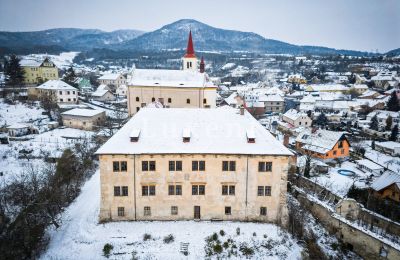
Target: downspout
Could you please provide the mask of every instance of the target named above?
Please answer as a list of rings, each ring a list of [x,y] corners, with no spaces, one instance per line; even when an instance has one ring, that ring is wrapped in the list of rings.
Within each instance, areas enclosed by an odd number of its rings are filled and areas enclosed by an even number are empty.
[[[247,221],[247,213],[248,197],[248,159],[249,155],[247,155],[246,160],[246,186],[245,201],[245,217]]]
[[[133,160],[134,168],[133,166],[134,174],[134,219],[136,222],[137,218],[136,201],[136,168],[135,164],[136,160],[136,156],[134,153],[134,162]]]

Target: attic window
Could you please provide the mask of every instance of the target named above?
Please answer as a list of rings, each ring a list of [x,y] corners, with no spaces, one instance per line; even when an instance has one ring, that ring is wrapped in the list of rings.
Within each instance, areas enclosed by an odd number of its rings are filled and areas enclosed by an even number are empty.
[[[188,128],[184,128],[183,131],[182,135],[183,139],[183,141],[184,143],[189,142],[190,142],[191,132],[192,131]]]
[[[133,129],[130,134],[130,141],[133,142],[138,142],[140,134],[140,129]]]
[[[255,143],[255,136],[254,129],[248,129],[246,130],[247,142],[250,143]]]

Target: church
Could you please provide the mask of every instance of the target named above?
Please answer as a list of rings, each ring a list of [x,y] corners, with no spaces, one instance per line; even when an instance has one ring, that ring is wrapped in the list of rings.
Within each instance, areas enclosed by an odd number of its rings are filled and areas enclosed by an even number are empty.
[[[182,70],[152,69],[132,69],[130,78],[127,83],[128,87],[128,108],[129,116],[133,116],[142,108],[153,102],[158,102],[167,108],[215,108],[216,104],[216,86],[213,85],[205,71],[205,65],[203,57],[199,62],[194,50],[192,35],[190,30],[186,52],[182,59]]]

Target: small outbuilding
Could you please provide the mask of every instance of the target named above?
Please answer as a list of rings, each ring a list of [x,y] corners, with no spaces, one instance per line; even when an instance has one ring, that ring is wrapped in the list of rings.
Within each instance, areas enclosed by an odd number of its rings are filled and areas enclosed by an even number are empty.
[[[61,113],[63,125],[68,127],[86,130],[93,130],[99,126],[103,125],[106,118],[105,111],[96,110],[88,109],[83,109],[77,108]]]

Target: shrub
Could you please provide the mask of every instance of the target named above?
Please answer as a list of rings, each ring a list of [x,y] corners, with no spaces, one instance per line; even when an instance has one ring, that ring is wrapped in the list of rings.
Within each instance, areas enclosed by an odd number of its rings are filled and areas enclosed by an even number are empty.
[[[265,238],[269,237],[265,234],[262,236]]]
[[[340,246],[336,243],[332,243],[331,246],[332,249],[336,251],[339,247]]]
[[[249,257],[247,256],[252,256],[254,254],[254,250],[250,247],[249,247],[247,243],[245,243],[245,242],[241,244],[239,250],[244,256]]]
[[[253,235],[254,237],[257,236],[256,232],[253,232]]]
[[[163,240],[164,243],[167,244],[174,242],[174,236],[172,234],[168,234],[170,235],[165,236]]]
[[[225,231],[224,230],[220,230],[220,232],[219,232],[221,236],[224,236],[225,235]]]
[[[143,235],[143,241],[146,241],[151,239],[152,237],[150,234],[146,233]]]
[[[236,229],[236,234],[239,235],[240,235],[240,228],[238,226]]]
[[[227,249],[229,246],[229,242],[227,241],[225,241],[222,246],[223,246],[223,248]]]
[[[104,245],[103,250],[103,255],[108,258],[110,255],[113,248],[113,245],[112,245],[108,243]]]
[[[213,241],[217,241],[218,239],[218,234],[217,233],[213,233],[212,238]]]
[[[220,243],[218,243],[213,246],[213,250],[215,254],[219,254],[222,253],[223,249]]]

